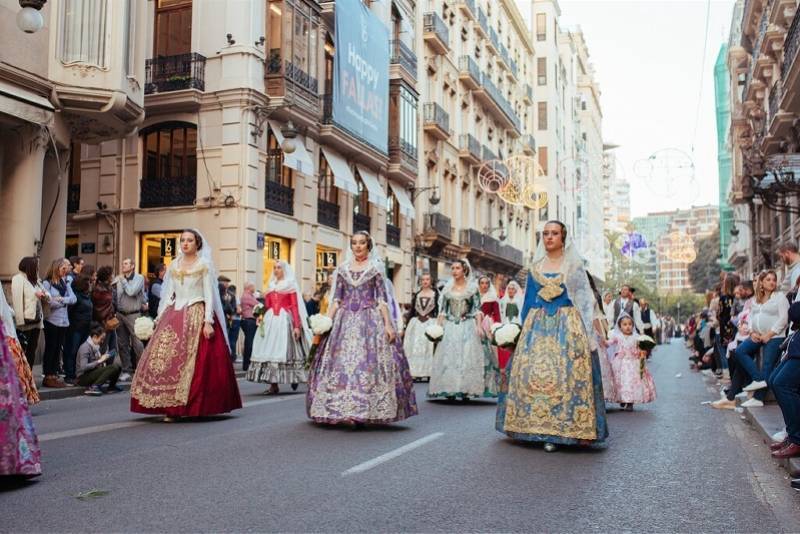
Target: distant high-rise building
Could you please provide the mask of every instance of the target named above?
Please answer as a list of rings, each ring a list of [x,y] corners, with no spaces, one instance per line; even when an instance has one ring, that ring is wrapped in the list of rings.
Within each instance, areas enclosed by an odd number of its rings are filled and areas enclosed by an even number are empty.
[[[673,213],[668,232],[661,236],[657,243],[658,265],[658,291],[664,293],[671,293],[685,291],[692,289],[688,271],[689,262],[684,260],[688,259],[683,254],[691,244],[693,254],[689,258],[701,254],[706,254],[710,252],[697,250],[698,241],[712,234],[719,225],[719,210],[717,205],[705,205],[677,211]]]

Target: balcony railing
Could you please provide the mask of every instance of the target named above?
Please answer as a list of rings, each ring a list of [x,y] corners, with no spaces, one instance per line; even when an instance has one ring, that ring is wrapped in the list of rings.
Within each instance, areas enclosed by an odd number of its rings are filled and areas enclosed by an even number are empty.
[[[294,189],[292,188],[271,180],[267,180],[265,190],[265,205],[266,209],[291,216],[294,214]]]
[[[371,216],[358,213],[353,213],[353,232],[365,232],[369,233],[371,229]]]
[[[317,222],[322,225],[335,229],[339,229],[340,211],[340,206],[336,204],[320,199],[318,199]]]
[[[75,213],[79,211],[80,201],[80,194],[81,188],[80,184],[69,184],[68,188],[67,209],[67,213]]]
[[[509,66],[514,77],[514,78],[518,79],[518,67],[516,61],[512,59],[508,60],[510,61]]]
[[[401,231],[399,227],[392,225],[387,223],[386,229],[387,239],[387,244],[392,246],[399,247],[401,239]]]
[[[428,231],[433,231],[438,235],[450,240],[452,235],[451,219],[440,213],[429,213],[427,217],[425,229]]]
[[[439,104],[431,102],[432,103],[425,103],[423,109],[423,122],[425,126],[429,125],[437,127],[448,135],[449,135],[449,115]]]
[[[500,257],[518,266],[522,266],[523,260],[524,255],[522,251],[512,246],[508,245],[501,245],[500,250]]]
[[[533,103],[533,89],[531,85],[530,84],[526,84],[526,95],[529,101]]]
[[[483,249],[483,234],[477,230],[471,229],[462,229],[460,237],[460,242],[461,246],[463,246],[475,249]]]
[[[285,71],[285,77],[304,89],[316,95],[318,92],[318,80],[291,62],[287,60],[284,65]]]
[[[475,5],[475,1],[473,0],[460,0],[460,5],[465,6],[470,13],[473,18],[474,18],[476,12]]]
[[[500,242],[498,239],[486,234],[482,234],[483,241],[483,245],[482,247],[484,252],[500,258]]]
[[[781,76],[783,80],[794,63],[797,55],[798,48],[800,48],[800,8],[795,14],[788,32],[785,39],[784,50],[784,58],[781,70]]]
[[[406,44],[399,40],[391,40],[390,43],[392,54],[390,61],[391,64],[398,64],[416,79],[417,75],[417,56]]]
[[[411,170],[416,171],[417,169],[418,157],[418,149],[408,142],[398,137],[394,136],[389,138],[389,150],[390,162],[395,163],[395,162],[403,164]]]
[[[486,91],[495,103],[501,110],[506,117],[514,126],[518,131],[521,129],[520,124],[520,120],[513,108],[493,82],[491,80],[489,76],[484,73],[482,77],[482,85]]]
[[[470,134],[461,134],[459,137],[459,147],[461,151],[465,151],[472,157],[476,160],[481,160],[481,144],[475,137]]]
[[[197,191],[197,180],[196,176],[189,176],[187,177],[155,178],[143,178],[140,182],[140,208],[154,208],[163,207],[186,206],[194,205],[196,201]]]
[[[497,159],[497,155],[488,147],[484,145],[482,149],[482,159],[486,161],[496,160]]]
[[[780,81],[776,81],[770,92],[768,103],[769,114],[765,126],[766,130],[770,128],[771,123],[778,111],[781,97],[781,89],[782,85]]]
[[[433,46],[440,53],[445,53],[449,48],[449,29],[446,24],[437,13],[433,12],[424,13],[423,22],[423,26],[424,32],[432,35],[440,42]]]
[[[497,53],[500,49],[500,45],[499,38],[494,28],[490,27],[489,28],[488,32],[489,34],[490,42]]]
[[[532,153],[536,152],[536,145],[534,136],[530,134],[526,134],[522,140],[524,148]]]
[[[473,81],[476,88],[481,82],[481,73],[480,68],[476,61],[470,56],[465,55],[460,57],[459,62],[459,69],[461,73],[466,73]]]
[[[489,33],[488,18],[480,6],[478,9],[478,19],[479,25],[483,31],[484,35]]]
[[[189,89],[204,91],[205,86],[204,82],[206,58],[199,53],[188,53],[171,56],[162,56],[146,60],[145,94],[175,91]]]

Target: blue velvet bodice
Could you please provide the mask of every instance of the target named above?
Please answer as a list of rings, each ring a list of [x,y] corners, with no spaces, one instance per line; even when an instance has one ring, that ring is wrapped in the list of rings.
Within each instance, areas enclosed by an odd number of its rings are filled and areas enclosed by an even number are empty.
[[[548,315],[554,315],[561,307],[572,307],[573,303],[569,297],[566,286],[562,283],[561,286],[563,293],[557,297],[549,301],[544,299],[539,296],[539,292],[542,286],[529,272],[526,286],[524,302],[521,317],[523,325],[528,313],[531,309],[536,309],[543,308]],[[544,277],[553,278],[559,275],[556,273],[543,273]]]

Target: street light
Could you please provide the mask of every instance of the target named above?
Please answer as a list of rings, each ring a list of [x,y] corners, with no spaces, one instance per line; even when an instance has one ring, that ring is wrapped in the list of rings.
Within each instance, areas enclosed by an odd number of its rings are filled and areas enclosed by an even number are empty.
[[[19,0],[19,3],[22,8],[18,13],[16,17],[16,21],[19,28],[25,33],[32,34],[40,30],[44,24],[44,20],[40,12],[47,0]]]
[[[407,186],[407,190],[411,196],[412,204],[420,194],[425,191],[434,191],[428,199],[428,202],[433,206],[438,205],[441,199],[438,193],[439,186],[415,187],[411,185]]]

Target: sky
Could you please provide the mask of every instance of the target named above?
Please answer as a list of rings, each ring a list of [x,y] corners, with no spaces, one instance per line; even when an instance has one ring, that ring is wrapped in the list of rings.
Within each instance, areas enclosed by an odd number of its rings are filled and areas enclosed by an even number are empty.
[[[617,157],[622,169],[620,173],[631,183],[632,216],[710,203],[718,205],[718,182],[713,69],[721,45],[727,41],[735,0],[560,0],[562,30],[579,26],[583,30],[602,93],[603,135],[606,142],[619,145]],[[709,13],[706,52],[703,58],[707,8]]]

